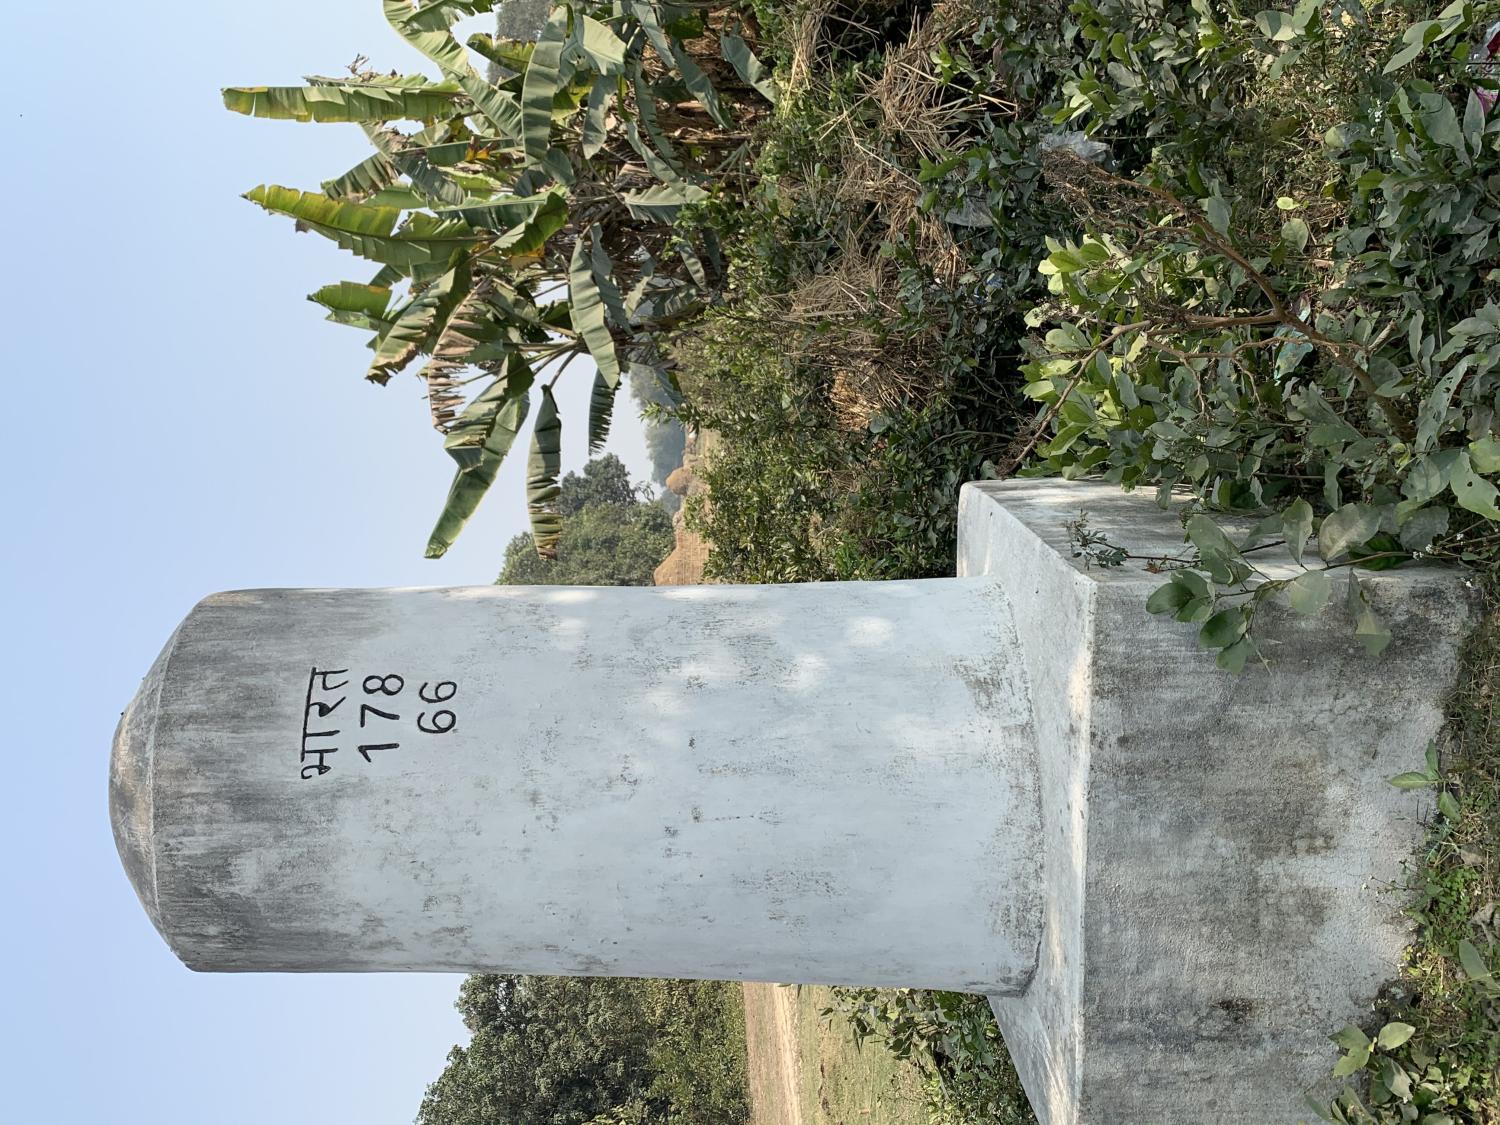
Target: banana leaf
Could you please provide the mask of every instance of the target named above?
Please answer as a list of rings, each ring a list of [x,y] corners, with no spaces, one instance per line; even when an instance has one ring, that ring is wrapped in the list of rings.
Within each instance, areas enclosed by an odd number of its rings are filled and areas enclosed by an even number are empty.
[[[608,141],[607,117],[615,95],[609,84],[601,81],[594,84],[590,92],[581,133],[580,147],[585,159],[591,159],[597,155]]]
[[[589,232],[591,261],[595,281],[609,319],[622,329],[629,329],[629,320],[621,292],[614,278],[614,267],[603,244],[602,231],[599,223],[591,224]]]
[[[669,223],[674,220],[683,206],[704,200],[708,197],[708,192],[696,185],[683,182],[672,184],[663,184],[636,192],[624,193],[621,197],[632,217],[641,220]]]
[[[378,319],[385,318],[392,292],[389,287],[363,284],[346,281],[342,281],[325,286],[308,295],[307,299],[332,311],[359,312]]]
[[[720,53],[734,68],[740,78],[755,89],[773,105],[777,103],[777,91],[770,73],[743,38],[732,32],[720,36]]]
[[[560,492],[558,481],[561,465],[561,425],[555,400],[550,386],[544,386],[528,459],[527,500],[534,546],[539,556],[545,559],[554,559],[563,523],[555,505]]]
[[[561,7],[553,12],[533,52],[523,80],[521,106],[523,140],[526,156],[534,163],[540,163],[549,149],[554,97],[563,85],[561,62],[567,27],[567,9]]]
[[[726,129],[733,128],[733,123],[720,103],[717,92],[707,77],[687,53],[671,39],[660,23],[655,7],[649,0],[631,0],[630,8],[662,62],[676,69],[689,89],[717,124]]]
[[[498,85],[508,87],[514,84],[524,73],[528,66],[536,44],[532,42],[505,39],[485,34],[474,34],[468,40],[468,46],[506,72],[505,76],[497,80]]]
[[[377,83],[336,84],[293,87],[233,87],[222,90],[223,104],[232,111],[253,117],[304,122],[339,122],[382,123],[399,120],[430,121],[451,116],[460,110],[458,90],[438,85],[416,86]]]
[[[366,198],[392,185],[400,178],[401,172],[384,153],[376,152],[337,178],[323,182],[320,186],[325,194],[334,199],[345,199]]]
[[[458,43],[449,30],[449,23],[442,23],[437,27],[420,26],[413,20],[416,13],[409,0],[383,0],[384,13],[389,24],[409,44],[439,66],[445,74],[460,76],[475,74],[464,47]]]
[[[510,257],[520,257],[540,252],[550,237],[567,225],[569,210],[566,196],[562,192],[554,191],[547,196],[546,202],[522,223],[510,229],[493,243],[493,249],[503,251]]]
[[[529,390],[534,376],[530,367],[518,353],[509,362],[506,376],[496,380],[470,404],[448,434],[444,445],[459,464],[443,508],[429,539],[425,554],[429,558],[439,558],[449,549],[491,486],[529,411]]]
[[[627,50],[625,42],[607,25],[587,15],[580,15],[577,20],[574,32],[574,42],[577,48],[589,61],[594,71],[602,76],[614,76],[623,72]]]
[[[401,212],[399,208],[332,200],[323,195],[272,185],[261,185],[244,196],[269,211],[296,219],[302,227],[322,234],[356,255],[409,272],[415,267],[440,265],[445,269],[461,253],[477,242],[477,233],[459,220],[441,221],[416,212],[399,232],[394,229]]]
[[[522,109],[513,95],[499,89],[477,74],[461,79],[462,88],[484,116],[497,131],[500,138],[518,145],[522,143],[525,129]]]
[[[445,31],[459,19],[485,13],[493,10],[498,0],[429,0],[405,17],[405,24],[416,29],[428,31]]]
[[[412,299],[396,318],[390,330],[378,344],[375,356],[365,376],[368,380],[382,385],[411,362],[418,354],[430,352],[459,303],[466,297],[469,289],[469,274],[467,269],[454,269],[428,285]]]
[[[428,161],[422,151],[424,141],[439,141],[448,134],[445,126],[425,131],[411,139],[393,130],[367,125],[362,126],[369,140],[412,184],[428,201],[449,204],[460,202],[467,197],[467,192],[452,177],[436,168]]]
[[[606,312],[584,239],[579,237],[575,242],[569,270],[569,304],[573,328],[583,340],[595,362],[597,374],[592,393],[589,421],[589,448],[592,453],[602,446],[608,435],[614,397],[620,381],[620,365],[613,338],[606,323]]]

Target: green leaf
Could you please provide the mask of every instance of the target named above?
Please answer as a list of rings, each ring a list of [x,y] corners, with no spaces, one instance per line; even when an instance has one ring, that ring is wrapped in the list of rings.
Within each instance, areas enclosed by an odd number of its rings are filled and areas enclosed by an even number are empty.
[[[1399,541],[1403,549],[1416,552],[1425,552],[1430,548],[1434,540],[1446,532],[1450,521],[1449,510],[1445,507],[1424,507],[1411,513],[1400,526]]]
[[[452,20],[444,21],[443,14],[452,14],[445,8],[431,12],[424,18],[419,19],[409,0],[383,0],[383,9],[388,23],[406,42],[438,65],[444,72],[457,75],[474,73],[463,46],[456,41],[449,30]]]
[[[1492,520],[1500,520],[1500,508],[1496,506],[1500,496],[1495,485],[1485,478],[1474,473],[1469,455],[1465,450],[1456,458],[1449,486],[1453,494],[1463,508]]]
[[[674,44],[672,55],[673,61],[689,90],[702,105],[714,122],[724,129],[731,130],[735,128],[735,123],[726,110],[710,80],[688,53]],[[644,6],[637,3],[637,8]]]
[[[596,370],[590,394],[589,421],[589,449],[592,454],[601,449],[607,439],[612,423],[612,416],[619,385],[618,377],[612,383],[602,372]]]
[[[415,85],[408,79],[388,83],[318,84],[300,87],[240,87],[223,89],[222,95],[225,108],[252,117],[305,122],[357,122],[380,123],[401,120],[430,121],[452,116],[458,109],[456,87],[429,84]]]
[[[1417,459],[1408,469],[1402,485],[1402,494],[1410,500],[1422,502],[1435,498],[1449,485],[1457,458],[1464,450],[1449,449]]]
[[[581,131],[580,148],[585,159],[593,159],[608,141],[608,112],[616,94],[606,83],[596,82],[590,90]]]
[[[530,367],[518,355],[512,358],[507,377],[495,380],[464,412],[446,437],[445,446],[459,464],[446,501],[428,542],[426,558],[439,558],[448,550],[494,481],[505,456],[512,445],[529,409],[528,390],[533,379]]]
[[[1450,822],[1456,823],[1462,819],[1462,811],[1457,800],[1450,791],[1444,790],[1439,794],[1437,803],[1440,811]]]
[[[1231,218],[1230,204],[1220,196],[1212,196],[1200,201],[1212,227],[1223,236],[1228,234]]]
[[[552,121],[553,99],[563,84],[561,66],[562,54],[567,36],[568,9],[560,7],[553,11],[534,50],[523,80],[521,106],[523,140],[526,157],[534,164],[540,162],[549,150]]]
[[[1246,636],[1223,649],[1215,659],[1218,667],[1233,674],[1240,673],[1251,656],[1255,655],[1257,650],[1252,638]]]
[[[1412,1088],[1409,1075],[1394,1059],[1385,1058],[1380,1061],[1380,1072],[1381,1080],[1389,1091],[1403,1104],[1411,1102]]]
[[[1389,74],[1411,62],[1431,43],[1444,36],[1457,23],[1439,19],[1422,21],[1408,27],[1402,38],[1405,46],[1394,54],[1383,69],[1382,74]]]
[[[660,185],[639,191],[624,193],[621,197],[632,217],[641,220],[664,222],[672,221],[683,206],[702,201],[708,197],[708,192],[694,184],[684,183]]]
[[[778,95],[772,76],[742,37],[733,33],[726,33],[720,37],[720,53],[733,67],[740,78],[759,92],[769,103],[776,104]]]
[[[369,139],[392,164],[398,170],[409,178],[412,184],[423,196],[425,206],[440,204],[451,205],[461,202],[467,197],[466,190],[449,175],[433,166],[428,160],[420,143],[395,131],[365,124],[364,131]],[[436,140],[440,134],[430,130],[421,135],[426,139]]]
[[[404,18],[407,25],[420,30],[445,30],[460,19],[492,11],[498,0],[428,0]]]
[[[1362,1051],[1353,1051],[1341,1057],[1334,1066],[1331,1076],[1336,1079],[1348,1077],[1362,1070],[1369,1060],[1370,1054],[1368,1047]]]
[[[1301,564],[1306,544],[1311,535],[1314,521],[1313,510],[1306,500],[1300,498],[1290,503],[1283,514],[1284,537],[1289,552],[1294,561]]]
[[[1242,607],[1233,607],[1216,613],[1205,622],[1199,633],[1198,639],[1200,646],[1207,648],[1224,648],[1233,644],[1245,635],[1249,623],[1247,614]]]
[[[497,38],[483,33],[477,33],[470,36],[467,42],[469,47],[498,66],[509,77],[503,77],[500,84],[509,86],[527,69],[536,44],[532,41]]]
[[[528,219],[508,230],[493,243],[492,249],[503,252],[509,257],[519,257],[539,253],[551,237],[567,225],[569,211],[566,193],[554,190],[546,194],[544,202]]]
[[[1154,590],[1148,599],[1146,605],[1147,611],[1154,614],[1167,613],[1175,613],[1186,605],[1194,596],[1192,592],[1186,585],[1174,581],[1170,581]]]
[[[1332,590],[1331,582],[1326,571],[1320,570],[1310,570],[1291,581],[1282,591],[1287,602],[1294,611],[1308,616],[1318,614],[1329,602]]]
[[[1299,253],[1305,250],[1310,238],[1310,229],[1306,221],[1298,217],[1293,217],[1285,222],[1282,227],[1281,236],[1282,241],[1291,246]]]
[[[1352,1024],[1347,1024],[1340,1030],[1329,1037],[1334,1043],[1348,1051],[1364,1050],[1368,1051],[1370,1047],[1370,1040],[1360,1028]]]
[[[1387,1051],[1395,1049],[1408,1041],[1417,1030],[1411,1025],[1400,1022],[1389,1022],[1380,1029],[1376,1041],[1380,1048]]]
[[[1238,558],[1240,553],[1216,522],[1209,517],[1200,513],[1189,518],[1186,525],[1186,533],[1203,558]]]
[[[479,75],[475,74],[462,77],[461,84],[465,92],[502,139],[519,145],[523,144],[524,126],[521,106],[513,95],[498,88]]]
[[[320,185],[324,193],[334,199],[364,198],[375,194],[396,183],[402,173],[383,153],[376,152],[337,178],[324,182]]]
[[[1276,42],[1287,42],[1297,39],[1299,32],[1290,13],[1271,10],[1259,12],[1255,17],[1255,22],[1258,29],[1269,39]]]
[[[309,300],[332,311],[355,312],[377,319],[384,319],[390,302],[391,292],[389,287],[363,284],[346,281],[341,281],[332,285],[324,286],[308,296]]]
[[[1490,436],[1469,444],[1468,451],[1471,465],[1474,471],[1486,475],[1500,473],[1500,442]]]
[[[460,221],[441,222],[418,214],[399,232],[394,231],[401,209],[371,204],[332,200],[323,195],[272,185],[261,185],[244,196],[269,211],[296,219],[306,228],[333,240],[341,247],[373,261],[407,269],[420,265],[447,264],[477,240],[477,234]]]
[[[1347,504],[1323,519],[1318,535],[1318,547],[1321,557],[1326,561],[1332,562],[1366,542],[1378,532],[1380,524],[1380,511],[1375,507],[1359,504]]]
[[[1356,626],[1355,635],[1370,656],[1379,656],[1389,644],[1393,637],[1386,624],[1367,606],[1356,615]]]
[[[1425,773],[1417,772],[1403,772],[1388,779],[1388,783],[1399,789],[1406,790],[1411,790],[1431,787],[1434,783],[1433,779]]]
[[[614,279],[614,267],[604,246],[602,229],[596,222],[589,229],[590,255],[594,277],[609,320],[613,321],[617,327],[628,330],[630,323],[622,295]]]
[[[1489,969],[1484,958],[1476,947],[1468,939],[1461,939],[1458,943],[1458,956],[1460,964],[1469,980],[1478,982],[1490,980],[1493,975]]]
[[[702,71],[687,53],[679,48],[660,24],[655,6],[648,0],[632,0],[630,8],[660,59],[677,70],[687,87],[717,124],[726,129],[731,129],[735,126],[724,110],[712,85]]]
[[[401,312],[390,329],[378,343],[376,352],[365,378],[382,385],[411,362],[418,354],[430,352],[448,319],[468,291],[468,271],[453,270],[427,285]]]
[[[533,539],[538,555],[545,559],[555,559],[562,523],[555,504],[561,491],[557,481],[561,466],[561,424],[551,387],[543,386],[542,400],[533,434],[527,472],[527,501]]]
[[[589,433],[589,452],[597,451],[607,437],[615,393],[619,386],[621,371],[614,341],[606,322],[606,311],[595,276],[585,239],[580,236],[575,242],[568,274],[572,325],[583,339],[596,364],[597,374],[591,398]]]
[[[583,54],[587,57],[596,72],[601,75],[613,76],[623,72],[627,48],[625,43],[605,24],[587,15],[582,15],[575,30],[574,38]]]

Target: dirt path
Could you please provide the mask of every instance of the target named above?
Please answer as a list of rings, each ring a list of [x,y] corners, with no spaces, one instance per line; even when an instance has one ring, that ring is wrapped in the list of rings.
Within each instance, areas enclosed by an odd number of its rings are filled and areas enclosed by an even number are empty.
[[[797,993],[794,986],[748,983],[743,985],[748,1049],[748,1074],[751,1104],[751,1125],[803,1125]]]

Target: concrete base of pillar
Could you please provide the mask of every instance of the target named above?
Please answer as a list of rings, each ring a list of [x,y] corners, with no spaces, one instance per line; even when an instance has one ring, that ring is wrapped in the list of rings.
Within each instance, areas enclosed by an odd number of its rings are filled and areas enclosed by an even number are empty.
[[[1386,784],[1394,773],[1423,769],[1424,748],[1439,732],[1461,642],[1475,611],[1460,576],[1450,570],[1411,568],[1360,577],[1395,639],[1379,659],[1364,655],[1337,597],[1320,619],[1281,613],[1257,628],[1271,662],[1230,676],[1196,645],[1196,627],[1149,616],[1144,603],[1163,578],[1138,562],[1092,569],[1073,556],[1067,524],[1086,511],[1091,529],[1136,555],[1183,555],[1186,549],[1178,515],[1106,484],[1017,481],[967,486],[961,505],[959,574],[999,576],[1014,606],[1040,753],[1046,913],[1037,972],[1025,994],[991,1001],[1025,1086],[1043,1125],[1153,1125],[1164,1122],[1290,1124],[1310,1117],[1302,1095],[1324,1091],[1337,1053],[1327,1037],[1346,1023],[1365,1021],[1381,984],[1396,974],[1408,931],[1401,918],[1403,868],[1421,842],[1428,801]],[[1291,560],[1257,555],[1258,565],[1292,567]]]

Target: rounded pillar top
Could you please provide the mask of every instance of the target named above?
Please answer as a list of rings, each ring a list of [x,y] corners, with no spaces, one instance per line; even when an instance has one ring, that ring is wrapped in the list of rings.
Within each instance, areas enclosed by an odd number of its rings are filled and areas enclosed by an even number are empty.
[[[174,632],[141,684],[138,692],[122,714],[114,737],[110,761],[109,802],[111,824],[122,865],[154,926],[165,936],[160,915],[157,888],[155,851],[152,840],[154,827],[153,759],[160,698],[166,671],[178,634]]]

